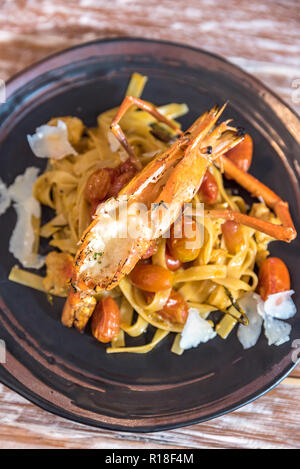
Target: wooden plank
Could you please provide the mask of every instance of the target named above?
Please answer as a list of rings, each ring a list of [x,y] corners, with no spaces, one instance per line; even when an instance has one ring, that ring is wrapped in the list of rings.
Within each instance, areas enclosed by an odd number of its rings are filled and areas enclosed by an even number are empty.
[[[178,0],[175,7],[171,0],[139,0],[123,2],[119,0],[109,2],[105,0],[69,0],[65,3],[60,0],[42,1],[38,0],[22,1],[11,0],[3,3],[0,12],[0,43],[1,51],[0,60],[1,78],[5,79],[35,61],[53,52],[81,42],[105,37],[122,36],[152,37],[196,46],[222,55],[256,76],[277,92],[291,105],[300,110],[300,103],[292,102],[293,90],[292,81],[300,77],[299,53],[300,43],[299,28],[300,14],[298,0],[276,1],[264,1],[232,0],[227,2],[207,0],[189,0],[188,6],[184,0]]]
[[[292,448],[300,448],[299,432],[300,412],[299,405],[295,404],[300,397],[300,388],[282,384],[274,390],[252,403],[232,413],[205,423],[174,430],[155,433],[141,434],[116,432],[92,428],[63,419],[36,407],[15,393],[0,384],[0,448],[22,448],[108,448],[112,449],[123,448]]]

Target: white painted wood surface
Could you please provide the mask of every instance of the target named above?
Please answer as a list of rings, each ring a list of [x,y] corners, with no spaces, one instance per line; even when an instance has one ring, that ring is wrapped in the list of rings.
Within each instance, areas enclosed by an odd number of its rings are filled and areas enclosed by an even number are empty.
[[[299,432],[300,412],[299,403],[300,391],[299,386],[293,386],[281,384],[273,391],[256,401],[232,413],[208,422],[179,429],[155,433],[141,434],[116,432],[97,429],[68,421],[46,412],[36,407],[15,393],[0,385],[0,448],[108,448],[112,449],[123,448],[292,448],[299,448]]]
[[[205,49],[223,56],[257,77],[278,94],[300,114],[300,3],[296,0],[271,1],[229,0],[225,2],[220,0],[102,0],[0,0],[0,79],[5,80],[26,66],[58,50],[83,42],[99,38],[122,36],[133,36],[163,39],[182,43]],[[300,448],[300,387],[290,380],[258,400],[233,413],[205,423],[175,430],[143,435],[100,430],[74,423],[52,415],[38,408],[0,384],[0,448],[212,448]],[[300,376],[299,366],[293,376]]]

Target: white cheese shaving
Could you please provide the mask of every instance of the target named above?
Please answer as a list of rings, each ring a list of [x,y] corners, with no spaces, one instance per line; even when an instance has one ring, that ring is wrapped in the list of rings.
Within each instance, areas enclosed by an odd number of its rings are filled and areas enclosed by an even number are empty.
[[[189,308],[189,312],[187,320],[185,324],[181,335],[180,346],[183,350],[189,349],[193,347],[197,347],[200,343],[204,343],[210,340],[216,336],[216,333],[209,322],[205,320],[200,316],[198,311],[194,308]]]
[[[35,156],[43,158],[51,158],[59,160],[63,158],[68,155],[77,155],[76,151],[68,141],[68,132],[66,124],[62,121],[58,119],[57,126],[44,125],[37,128],[35,134],[31,135],[27,135],[28,142]]]
[[[18,175],[15,179],[14,183],[10,186],[8,190],[11,197],[14,202],[22,204],[23,202],[32,197],[33,199],[32,192],[33,186],[36,180],[39,170],[38,168],[32,167],[28,167],[24,173],[25,174]],[[35,217],[40,215],[40,210],[36,207],[36,213],[34,213]],[[37,206],[39,205],[37,201]]]
[[[239,325],[237,333],[238,338],[245,350],[255,345],[260,335],[263,322],[264,324],[264,332],[268,341],[268,345],[280,345],[289,340],[289,336],[291,329],[290,325],[274,318],[287,319],[293,317],[296,313],[296,308],[291,298],[294,290],[269,295],[265,303],[258,294],[252,292],[246,293],[243,297],[239,299],[239,303],[245,311],[249,321],[249,326]]]
[[[244,349],[252,348],[257,342],[261,333],[263,319],[257,312],[257,303],[260,298],[257,294],[251,292],[247,292],[239,301],[239,305],[244,309],[248,319],[249,323],[247,326],[240,324],[238,328],[237,334],[238,338]]]
[[[8,189],[9,194],[14,203],[13,205],[17,214],[17,222],[10,239],[9,250],[14,256],[17,259],[21,262],[24,267],[31,268],[39,268],[43,265],[44,261],[43,257],[37,254],[32,251],[35,239],[34,231],[32,223],[32,217],[40,218],[41,214],[41,210],[39,202],[33,197],[32,193],[33,185],[37,177],[39,170],[38,168],[30,167],[26,169],[25,174],[17,176],[14,183]]]
[[[274,318],[270,316],[266,315],[264,322],[265,335],[268,341],[268,345],[274,345],[278,346],[290,340],[291,325],[280,320]]]
[[[124,150],[119,150],[118,152],[121,164],[122,162],[123,164],[126,160],[127,162],[128,156],[128,155],[126,151]]]
[[[111,131],[108,131],[107,136],[110,148],[112,152],[115,152],[119,149],[121,145],[120,143]]]
[[[0,178],[0,215],[2,215],[6,211],[9,206],[11,202],[11,200],[8,189],[4,182]]]
[[[267,299],[264,303],[264,309],[265,313],[275,318],[284,319],[289,319],[293,317],[296,313],[296,307],[291,297],[295,293],[294,290],[288,290],[290,291],[281,292],[269,295]]]

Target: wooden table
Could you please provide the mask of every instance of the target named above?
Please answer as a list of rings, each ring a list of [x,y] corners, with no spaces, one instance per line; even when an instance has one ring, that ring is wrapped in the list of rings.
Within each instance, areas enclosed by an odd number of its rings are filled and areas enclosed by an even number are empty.
[[[300,6],[297,0],[270,1],[248,0],[217,1],[209,0],[82,0],[0,0],[0,79],[5,80],[24,67],[58,50],[83,42],[99,38],[121,36],[134,36],[150,38],[157,38],[189,44],[219,54],[253,74],[282,97],[293,108],[300,114]],[[100,430],[67,421],[41,410],[0,384],[0,448],[224,448],[300,448],[300,411],[299,407],[300,391],[300,366],[292,375],[299,378],[286,381],[265,396],[235,412],[209,422],[175,430],[143,435]]]

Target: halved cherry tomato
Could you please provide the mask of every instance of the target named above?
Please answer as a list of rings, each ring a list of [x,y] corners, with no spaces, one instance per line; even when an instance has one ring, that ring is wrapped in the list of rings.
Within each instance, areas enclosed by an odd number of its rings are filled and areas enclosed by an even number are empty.
[[[170,238],[167,239],[167,246],[169,251],[172,256],[181,262],[189,262],[194,260],[198,257],[200,250],[200,230],[197,223],[191,218],[187,217],[182,217],[182,221],[181,236],[177,231],[178,225],[174,224],[171,227],[170,234]]]
[[[214,203],[216,200],[218,196],[218,188],[217,183],[215,177],[211,174],[209,170],[208,171],[207,169],[200,187],[199,191],[202,197],[203,202],[208,205]]]
[[[229,220],[221,225],[222,232],[226,246],[230,254],[236,254],[241,247],[242,247],[245,242],[242,227],[240,224],[230,220]]]
[[[120,313],[119,308],[117,304],[113,298],[109,297],[105,297],[98,303],[96,307],[92,317],[91,328],[93,336],[99,341],[105,343],[110,342],[113,338],[117,336],[119,332],[120,322]]]
[[[111,183],[111,178],[109,172],[105,168],[101,168],[92,173],[88,179],[85,189],[84,195],[86,200],[91,203],[95,200],[101,201],[105,198],[109,190]]]
[[[119,175],[119,169],[118,169],[119,167],[112,168],[110,167],[105,167],[106,170],[109,174],[111,178],[111,182],[113,182],[115,178],[115,177]]]
[[[290,290],[290,277],[288,269],[286,265],[280,258],[274,257],[270,257],[265,259],[260,268],[258,277],[259,279],[258,287],[258,291],[260,295],[264,301],[272,294]]]
[[[137,287],[143,290],[150,292],[156,292],[167,289],[171,288],[172,284],[172,273],[167,269],[163,267],[158,265],[148,264],[137,264],[134,268],[129,275],[131,282]]]
[[[118,168],[119,174],[128,173],[126,172],[131,172],[136,173],[137,171],[137,169],[135,165],[130,158],[127,158],[127,160],[119,165]]]
[[[185,324],[188,314],[188,306],[182,295],[175,290],[173,288],[168,299],[162,310],[158,311],[156,313],[173,323]]]
[[[182,262],[174,257],[169,253],[168,249],[166,249],[165,254],[165,260],[167,268],[171,271],[175,271],[179,269],[182,265]]]
[[[252,161],[253,147],[253,141],[250,135],[246,134],[243,140],[237,145],[226,153],[226,157],[227,157],[237,166],[242,170],[246,172],[249,170]]]
[[[120,164],[117,168],[114,169],[114,175],[111,184],[110,188],[107,194],[107,197],[116,197],[119,193],[122,188],[137,174],[137,168],[129,157],[125,162]]]
[[[115,177],[114,180],[111,185],[107,194],[108,198],[112,197],[116,197],[124,186],[134,177],[135,173],[130,171],[129,172],[123,173]]]

